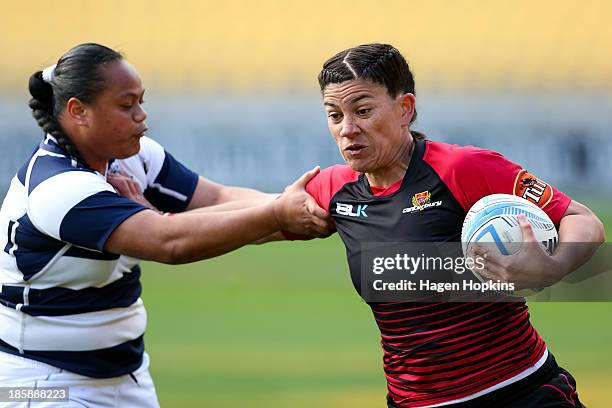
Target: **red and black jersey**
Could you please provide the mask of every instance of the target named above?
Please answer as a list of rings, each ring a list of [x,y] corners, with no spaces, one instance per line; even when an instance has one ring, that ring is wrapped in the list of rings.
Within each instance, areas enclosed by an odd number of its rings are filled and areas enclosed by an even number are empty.
[[[471,147],[463,147],[430,141],[418,141],[404,179],[386,190],[370,186],[366,177],[343,164],[324,169],[306,187],[322,208],[330,211],[346,248],[351,276],[355,288],[360,291],[360,276],[361,242],[449,242],[460,241],[462,223],[469,208],[482,197],[496,193],[517,194],[539,205],[557,226],[570,202],[570,198],[495,152]],[[460,402],[493,392],[512,383],[525,383],[524,379],[544,369],[548,354],[544,342],[532,326],[525,302],[499,303],[369,303],[381,333],[385,370],[390,398],[400,407],[422,407]],[[420,211],[409,211],[415,205],[430,204]]]

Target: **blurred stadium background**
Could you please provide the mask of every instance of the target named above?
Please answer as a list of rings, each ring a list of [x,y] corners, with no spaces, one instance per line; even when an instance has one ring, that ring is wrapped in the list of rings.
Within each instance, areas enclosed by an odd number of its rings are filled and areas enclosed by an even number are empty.
[[[96,41],[123,51],[141,74],[145,85],[150,134],[190,167],[213,180],[277,191],[316,163],[324,166],[341,161],[327,129],[315,78],[323,61],[339,50],[365,42],[387,42],[395,45],[408,59],[416,78],[419,119],[415,125],[434,139],[481,146],[497,150],[597,209],[610,232],[612,216],[608,200],[612,197],[612,34],[610,1],[539,0],[535,1],[388,1],[375,7],[372,2],[202,1],[106,1],[20,2],[0,0],[0,151],[0,188],[5,192],[10,178],[41,136],[27,106],[27,79],[32,72],[52,64],[69,48],[81,42]],[[149,328],[146,341],[162,406],[259,407],[382,407],[385,394],[377,332],[369,312],[350,286],[341,244],[334,238],[325,241],[250,247],[214,260],[177,268],[145,264],[144,297],[149,309]],[[532,318],[560,362],[577,376],[580,394],[589,407],[607,407],[612,399],[612,336],[610,303],[532,304]]]

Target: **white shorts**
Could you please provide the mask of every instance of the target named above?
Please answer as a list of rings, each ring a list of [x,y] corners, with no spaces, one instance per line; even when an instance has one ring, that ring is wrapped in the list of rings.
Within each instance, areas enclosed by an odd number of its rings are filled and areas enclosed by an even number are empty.
[[[0,351],[0,387],[68,387],[69,401],[47,402],[12,402],[0,401],[0,408],[93,408],[160,408],[153,382],[148,370],[149,364],[149,357],[145,352],[142,365],[132,373],[136,381],[129,374],[111,378],[100,379],[83,376],[34,360],[6,353]]]

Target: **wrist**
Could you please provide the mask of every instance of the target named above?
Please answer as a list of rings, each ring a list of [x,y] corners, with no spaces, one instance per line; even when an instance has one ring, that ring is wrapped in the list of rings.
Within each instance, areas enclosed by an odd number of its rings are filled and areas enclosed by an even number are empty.
[[[281,230],[283,229],[282,216],[282,203],[281,199],[282,195],[278,195],[275,199],[270,202],[271,209],[274,222],[276,226],[276,231]]]
[[[552,265],[548,268],[550,277],[550,282],[548,286],[558,283],[561,280],[571,271],[568,266],[566,262],[557,253],[551,257]]]

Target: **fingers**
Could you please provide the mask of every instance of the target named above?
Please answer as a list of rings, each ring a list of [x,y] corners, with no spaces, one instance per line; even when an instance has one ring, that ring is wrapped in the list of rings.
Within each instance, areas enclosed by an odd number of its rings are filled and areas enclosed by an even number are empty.
[[[107,175],[107,180],[115,189],[118,193],[134,201],[150,207],[150,205],[143,196],[139,185],[130,177],[125,176],[121,174],[116,173],[112,173]]]
[[[296,212],[288,212],[282,211],[278,213],[282,216],[281,225],[285,230],[302,235],[306,235],[310,237],[326,237],[332,234],[335,230],[335,225],[329,217],[322,217],[312,214],[306,207],[302,207]]]
[[[468,246],[467,254],[469,257],[476,258],[476,256],[480,255],[481,251],[481,246],[475,243],[473,243]]]
[[[320,168],[321,167],[317,166],[316,167],[309,171],[305,173],[297,180],[292,184],[297,187],[305,187],[308,182],[320,172]]]
[[[493,243],[486,243],[486,245],[471,244],[468,252],[470,257],[474,259],[475,265],[474,271],[483,278],[489,280],[500,280],[505,281],[507,277],[507,257],[498,252],[496,248],[487,247]]]
[[[136,196],[141,194],[141,192],[138,186],[134,180],[130,178],[131,179],[126,180],[127,188],[129,189],[130,193],[132,196]]]
[[[476,260],[481,259],[485,263],[488,257],[488,253],[484,247],[480,245],[476,244],[471,244],[469,247],[468,252],[468,256],[473,259]]]
[[[523,237],[523,242],[537,242],[533,228],[531,224],[523,214],[521,214],[517,216],[522,233]]]
[[[325,235],[329,235],[335,231],[335,224],[327,220],[322,219],[318,218],[314,218],[312,221],[313,225],[313,228],[315,231]]]
[[[120,178],[117,174],[111,173],[109,173],[106,178],[107,178],[107,181],[111,184],[115,183],[113,182],[117,182],[121,179]]]
[[[472,252],[474,258],[479,257],[483,259],[486,263],[491,264],[497,264],[495,265],[501,264],[505,256],[505,255],[501,254],[497,249],[493,250],[490,247],[493,243],[487,243],[487,245],[483,245],[473,244],[472,247],[473,247]]]
[[[316,202],[313,204],[307,206],[309,210],[312,215],[321,219],[328,220],[331,218],[328,212],[323,209],[316,204]]]
[[[318,231],[324,236],[328,236],[335,231],[335,224],[332,219],[329,213],[318,205],[312,196],[307,196],[306,207],[310,213],[313,218],[312,221],[315,225],[319,227]]]
[[[117,173],[112,173],[107,175],[107,181],[114,187],[119,188],[127,192],[131,192],[140,193],[139,187],[135,181],[130,177]]]
[[[321,238],[328,237],[334,231],[330,232],[328,230],[318,229],[314,229],[307,235],[314,238]]]
[[[487,253],[485,252],[484,248],[477,244],[471,244],[468,249],[467,254],[468,257],[474,260],[474,265],[473,272],[483,277],[488,279],[486,268]]]
[[[298,218],[302,228],[306,231],[307,235],[314,237],[325,237],[331,235],[335,230],[335,225],[333,221],[326,211],[315,205],[313,209],[307,206],[302,208],[302,215]],[[316,209],[316,213],[312,212]]]
[[[327,237],[333,233],[335,232],[335,227],[328,225],[323,226],[319,225],[313,225],[310,231],[309,235],[313,237],[320,238]]]
[[[306,207],[310,213],[317,217],[330,220],[331,218],[329,212],[320,207],[316,200],[309,194],[307,194],[306,200],[305,205],[306,203]]]
[[[112,185],[119,193],[123,195],[127,195],[129,191],[129,189],[126,183],[126,177],[118,174],[108,174],[107,179],[108,183]]]

